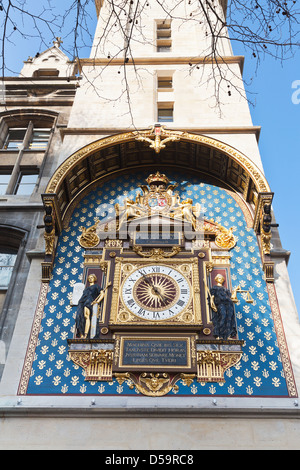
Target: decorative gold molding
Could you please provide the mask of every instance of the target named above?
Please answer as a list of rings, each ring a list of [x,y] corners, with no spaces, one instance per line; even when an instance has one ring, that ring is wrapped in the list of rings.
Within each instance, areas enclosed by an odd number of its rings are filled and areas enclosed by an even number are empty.
[[[98,349],[100,350],[82,351],[69,351],[69,355],[72,361],[84,369],[86,374],[84,379],[87,381],[112,381],[112,376],[113,350]]]
[[[158,154],[161,150],[165,148],[167,143],[170,142],[179,141],[181,136],[182,132],[166,130],[164,126],[156,125],[149,131],[140,131],[136,139],[138,141],[146,142],[150,144],[150,148],[151,148]],[[150,138],[153,137],[153,140]]]
[[[216,148],[222,151],[229,156],[244,168],[250,175],[255,184],[260,192],[266,191],[270,191],[269,185],[265,177],[261,171],[248,157],[244,155],[240,152],[227,144],[205,136],[183,133],[181,137],[182,140],[189,140],[195,142],[201,143],[208,146],[212,148]]]
[[[262,229],[261,236],[261,242],[262,250],[263,254],[268,255],[270,255],[271,249],[271,245],[272,233],[265,233]]]
[[[44,232],[45,248],[45,254],[48,255],[52,256],[54,252],[55,248],[55,229],[54,227],[50,233]]]
[[[265,261],[264,260],[263,265],[266,281],[267,283],[271,283],[275,281],[274,273],[274,269],[275,263],[272,261]]]
[[[117,145],[123,143],[128,142],[135,139],[136,133],[130,132],[124,134],[107,137],[100,140],[92,143],[88,145],[77,151],[69,157],[58,167],[48,183],[46,190],[47,195],[50,194],[56,194],[60,186],[66,177],[69,171],[73,169],[79,161],[83,160],[96,151],[113,145]]]
[[[79,162],[95,152],[110,146],[133,141],[140,135],[142,131],[133,131],[104,138],[90,144],[77,151],[64,161],[57,169],[51,178],[47,186],[46,191],[47,195],[58,193],[60,186],[69,173]],[[260,169],[246,156],[229,145],[215,139],[202,135],[193,134],[186,132],[182,132],[181,137],[182,141],[192,142],[202,144],[221,151],[238,163],[250,176],[256,186],[258,193],[263,193],[270,192],[270,188],[264,175]]]
[[[133,247],[133,251],[141,257],[150,258],[154,260],[159,260],[172,257],[178,254],[181,250],[182,249],[178,246],[173,246],[171,251],[167,251],[160,248],[153,248],[149,250],[145,251],[143,251],[143,247],[141,246],[134,245]]]
[[[197,351],[197,382],[225,382],[224,374],[227,369],[237,364],[241,359],[243,352],[225,352],[219,351],[205,350],[203,351]]]
[[[165,372],[143,372],[137,375],[129,372],[123,373],[113,373],[116,379],[121,386],[126,380],[130,389],[136,388],[137,391],[143,395],[153,397],[159,397],[164,396],[172,390],[176,393],[179,389],[177,382],[181,380],[185,386],[190,387],[196,375],[194,374],[185,374],[183,373],[172,376]]]
[[[148,373],[144,372],[145,373],[140,374],[138,380],[135,384],[138,391],[144,395],[151,396],[153,397],[166,395],[173,387],[176,392],[179,388],[178,385],[174,384],[170,377],[170,375],[166,373],[151,373],[153,372]]]

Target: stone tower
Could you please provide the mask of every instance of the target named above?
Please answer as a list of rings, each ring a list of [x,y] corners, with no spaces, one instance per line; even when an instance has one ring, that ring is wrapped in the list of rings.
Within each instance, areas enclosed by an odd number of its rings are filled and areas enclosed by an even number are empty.
[[[2,260],[1,367],[0,406],[3,418],[3,448],[191,449],[222,448],[298,448],[299,322],[286,268],[287,253],[281,245],[272,210],[273,193],[264,172],[258,144],[260,128],[253,126],[242,80],[243,58],[234,56],[227,36],[212,44],[206,16],[196,2],[150,2],[142,6],[133,0],[122,8],[108,1],[96,0],[98,22],[90,57],[71,62],[60,49],[61,39],[57,37],[52,48],[26,61],[19,77],[6,77],[6,102],[1,111],[0,133],[2,178],[0,239]],[[226,17],[226,1],[215,6],[219,22]],[[38,423],[42,423],[45,433],[41,435]]]

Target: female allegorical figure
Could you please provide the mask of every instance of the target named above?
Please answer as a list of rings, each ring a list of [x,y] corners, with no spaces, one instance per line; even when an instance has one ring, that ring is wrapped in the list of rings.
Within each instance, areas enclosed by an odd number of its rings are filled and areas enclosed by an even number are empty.
[[[210,305],[213,311],[212,320],[214,327],[213,335],[218,339],[229,339],[235,337],[237,334],[234,309],[234,304],[232,300],[230,291],[223,286],[225,279],[220,273],[215,278],[216,285],[210,289]]]
[[[77,335],[81,338],[87,338],[89,333],[91,323],[91,319],[93,311],[93,304],[100,303],[104,296],[104,291],[100,289],[100,285],[96,284],[97,278],[95,274],[88,275],[89,286],[85,288],[81,297],[78,304],[76,319],[76,329]]]

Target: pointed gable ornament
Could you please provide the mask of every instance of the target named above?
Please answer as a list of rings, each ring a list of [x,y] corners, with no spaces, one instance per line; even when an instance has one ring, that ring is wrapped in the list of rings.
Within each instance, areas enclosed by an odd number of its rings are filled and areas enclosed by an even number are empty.
[[[60,47],[63,42],[61,38],[62,37],[56,37],[54,41],[53,42],[54,46],[58,48],[60,48]]]

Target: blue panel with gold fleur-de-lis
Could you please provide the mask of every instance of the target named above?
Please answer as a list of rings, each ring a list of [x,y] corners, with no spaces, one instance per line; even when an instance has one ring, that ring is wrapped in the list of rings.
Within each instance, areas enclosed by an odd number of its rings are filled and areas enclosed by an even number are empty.
[[[199,383],[195,380],[190,386],[181,381],[177,382],[178,386],[169,392],[169,396],[232,396],[265,397],[270,396],[285,397],[289,395],[280,349],[260,257],[256,234],[246,221],[243,211],[229,191],[214,185],[203,182],[197,176],[171,170],[167,175],[170,181],[180,183],[177,189],[182,199],[189,198],[201,204],[206,218],[213,220],[228,228],[233,227],[237,243],[231,251],[231,278],[234,285],[242,285],[244,290],[249,290],[255,303],[249,304],[241,297],[236,309],[237,325],[239,339],[244,340],[243,355],[239,363],[225,372],[225,383]],[[84,370],[73,363],[68,354],[67,339],[74,336],[76,308],[70,304],[74,284],[82,280],[84,250],[78,242],[81,226],[87,227],[93,225],[96,219],[105,220],[113,216],[114,204],[126,196],[135,199],[136,194],[140,192],[139,185],[144,183],[150,171],[141,171],[116,177],[94,189],[80,201],[72,214],[68,228],[63,230],[59,238],[52,278],[49,284],[49,288],[27,389],[27,394],[60,395],[136,395],[138,391],[125,381],[121,386],[114,378],[111,382],[93,382],[85,381]]]

